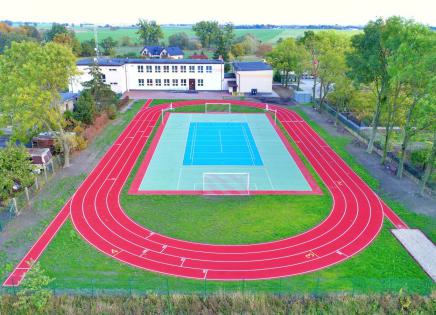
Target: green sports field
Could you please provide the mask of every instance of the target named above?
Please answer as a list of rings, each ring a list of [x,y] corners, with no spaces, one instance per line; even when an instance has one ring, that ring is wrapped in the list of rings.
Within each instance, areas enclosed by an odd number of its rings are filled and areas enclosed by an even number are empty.
[[[163,276],[124,265],[98,252],[79,237],[72,227],[71,222],[66,223],[41,257],[41,265],[55,279],[51,286],[59,292],[73,290],[90,293],[103,290],[126,293],[138,292],[179,293],[230,291],[243,291],[285,293],[316,293],[394,291],[404,288],[409,292],[426,293],[435,288],[433,283],[388,231],[392,226],[387,222],[376,241],[360,254],[338,265],[311,274],[275,280],[244,282],[207,282]],[[122,206],[132,219],[153,230],[171,236],[200,242],[219,243],[250,243],[274,240],[302,232],[319,223],[329,214],[332,200],[309,164],[305,164],[323,191],[324,195],[253,196],[242,199],[235,197],[172,196],[133,196],[126,193],[145,153],[144,151],[121,195]],[[346,138],[334,138],[310,121],[310,123],[317,131],[370,186],[376,187],[377,183],[344,149],[348,142]],[[393,209],[412,227],[420,227],[434,242],[436,233],[429,218],[410,213],[400,205],[386,200]],[[144,102],[138,101],[131,110],[121,115],[119,123],[106,129],[95,141],[95,145],[108,145],[114,140]],[[255,109],[233,106],[232,111],[252,111]],[[188,111],[203,111],[203,105],[184,109]],[[161,103],[168,100],[157,100],[154,104]],[[70,196],[64,194],[65,200]],[[274,209],[273,216],[270,209]]]

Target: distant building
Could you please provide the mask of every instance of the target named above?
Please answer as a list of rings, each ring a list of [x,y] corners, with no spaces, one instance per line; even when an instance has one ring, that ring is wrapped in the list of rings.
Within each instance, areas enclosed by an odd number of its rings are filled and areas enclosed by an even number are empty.
[[[236,91],[240,93],[251,93],[254,91],[257,93],[272,93],[273,71],[271,66],[264,62],[233,62],[233,70],[235,75],[236,87]]]
[[[209,59],[207,55],[203,54],[194,54],[190,56],[189,55],[189,59],[195,59],[199,60],[198,59],[202,60]]]
[[[260,93],[272,93],[272,68],[264,62],[238,62],[233,65],[234,73],[224,73],[224,64],[223,60],[203,59],[164,59],[100,58],[98,62],[103,81],[110,86],[115,93],[123,93],[128,91],[147,90],[188,91],[224,91],[246,93],[251,93],[253,89]],[[89,72],[90,67],[94,62],[93,58],[79,60],[76,65],[80,74],[73,79],[69,91],[76,93],[83,89],[82,83],[91,80]]]
[[[144,47],[141,51],[141,56],[148,57],[146,58],[163,59],[182,59],[184,58],[184,54],[182,50],[178,47],[174,46],[172,46],[165,48],[161,46],[144,46]]]
[[[78,97],[78,93],[66,92],[62,92],[64,93],[60,93],[61,98],[60,103],[60,109],[62,113],[66,111],[73,111],[74,107]]]

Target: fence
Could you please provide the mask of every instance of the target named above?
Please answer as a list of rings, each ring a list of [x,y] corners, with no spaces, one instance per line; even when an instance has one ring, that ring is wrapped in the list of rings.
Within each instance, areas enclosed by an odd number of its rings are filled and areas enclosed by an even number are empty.
[[[356,133],[362,138],[368,141],[367,136],[363,131],[368,129],[368,127],[361,124],[350,119],[345,114],[339,113],[338,116],[338,120],[344,125]],[[423,177],[423,171],[406,162],[404,165],[404,170],[419,180]],[[336,109],[324,102],[323,106],[330,115],[336,116]],[[398,165],[400,159],[397,155],[391,152],[388,152],[387,157],[393,162]],[[436,182],[429,181],[426,186],[432,190],[436,189]],[[374,142],[374,147],[379,150],[383,150],[382,146],[379,142]]]
[[[58,156],[54,156],[50,163],[49,163],[42,169],[40,173],[36,175],[34,184],[29,187],[24,188],[18,192],[9,200],[3,202],[3,205],[0,205],[0,231],[2,231],[6,225],[18,215],[25,209],[30,205],[32,199],[37,195],[40,190],[53,176],[62,166],[62,159]]]
[[[188,280],[179,278],[160,276],[150,277],[150,281],[131,278],[116,279],[108,277],[96,279],[82,278],[64,278],[60,281],[55,280],[47,287],[56,295],[86,295],[90,296],[109,295],[120,295],[124,296],[149,294],[164,295],[170,295],[174,294],[207,296],[219,294],[231,294],[235,293],[248,294],[259,294],[264,293],[276,295],[291,295],[300,296],[304,295],[321,296],[344,294],[373,294],[388,293],[397,294],[401,289],[410,294],[416,294],[428,296],[436,289],[436,285],[429,279],[415,279],[382,278],[378,279],[361,277],[345,278],[323,278],[315,274],[306,276],[262,281],[243,281],[222,282],[206,280]],[[0,287],[0,294],[16,294],[20,287]]]

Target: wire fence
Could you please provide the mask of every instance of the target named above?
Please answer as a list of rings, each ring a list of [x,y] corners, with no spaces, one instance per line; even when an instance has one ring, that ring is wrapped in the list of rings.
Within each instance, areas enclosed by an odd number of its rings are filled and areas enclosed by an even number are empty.
[[[401,290],[410,294],[418,294],[424,296],[430,296],[436,289],[436,285],[429,279],[413,279],[383,278],[379,279],[358,277],[340,279],[334,278],[323,278],[315,275],[302,278],[296,277],[263,281],[240,281],[222,282],[206,280],[189,280],[164,276],[154,278],[149,281],[139,280],[134,278],[116,279],[107,278],[103,279],[73,278],[62,278],[62,281],[53,281],[48,288],[54,295],[86,295],[90,296],[109,295],[120,295],[124,296],[149,294],[162,295],[171,295],[175,294],[184,295],[197,295],[206,296],[220,294],[231,294],[236,293],[249,294],[298,295],[322,296],[346,294],[376,294],[387,293],[398,294]],[[21,289],[18,287],[1,287],[0,294],[15,294]]]
[[[35,182],[31,186],[22,188],[19,192],[15,193],[12,198],[1,203],[0,206],[0,233],[4,229],[6,225],[10,222],[23,211],[29,208],[33,198],[38,194],[42,187],[46,185],[54,175],[62,166],[62,159],[58,156],[54,156],[51,161],[52,162],[47,163],[35,177]]]

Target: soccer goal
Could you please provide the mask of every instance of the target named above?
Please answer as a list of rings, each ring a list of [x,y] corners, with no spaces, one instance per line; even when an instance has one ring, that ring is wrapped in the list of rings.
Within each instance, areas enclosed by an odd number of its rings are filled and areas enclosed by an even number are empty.
[[[168,107],[162,109],[161,112],[161,123],[163,123],[165,112],[170,111],[172,111],[174,109],[173,106],[172,102],[171,102]]]
[[[274,123],[277,124],[277,110],[272,108],[267,104],[265,104],[265,106],[264,111],[267,112],[271,113],[271,114],[273,117]]]
[[[229,103],[205,103],[205,113],[217,112],[221,113],[231,113],[231,104]]]
[[[250,173],[203,173],[203,194],[208,195],[250,195]]]

